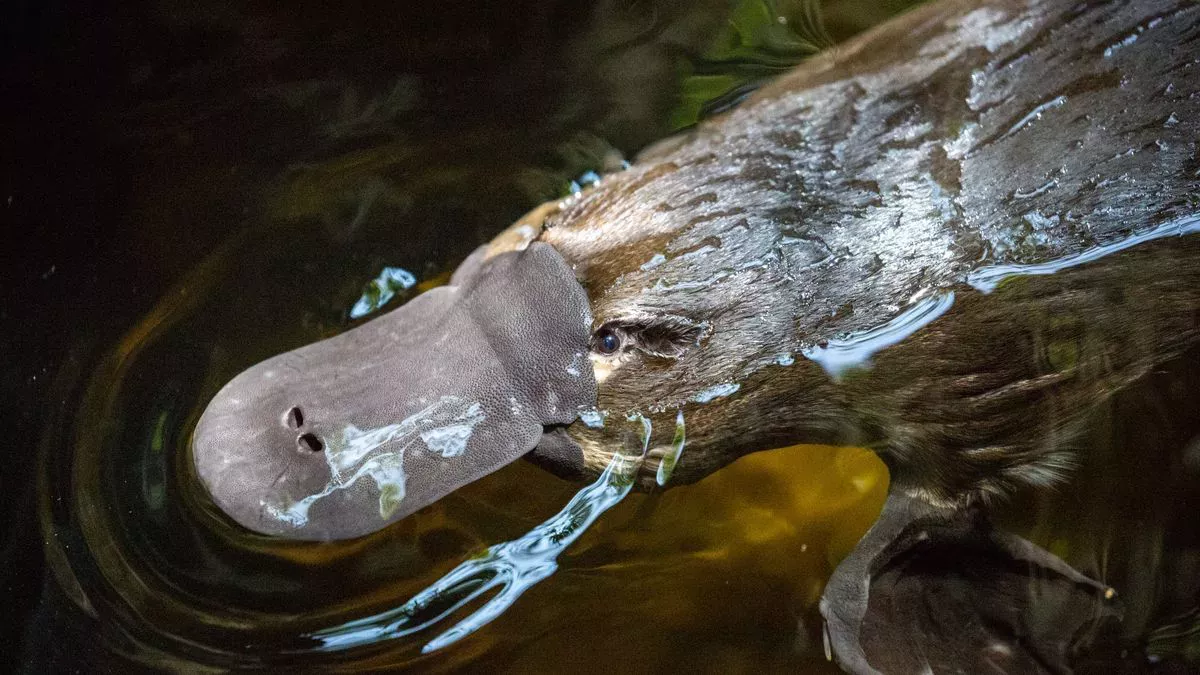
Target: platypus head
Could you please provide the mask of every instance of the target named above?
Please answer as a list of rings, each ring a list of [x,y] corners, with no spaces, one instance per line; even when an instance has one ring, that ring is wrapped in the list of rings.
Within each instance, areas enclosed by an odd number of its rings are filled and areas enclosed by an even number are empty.
[[[746,180],[722,182],[722,167],[699,159],[680,166],[672,162],[640,165],[608,177],[587,193],[536,209],[465,261],[447,286],[427,291],[405,305],[343,334],[275,357],[244,371],[220,390],[202,415],[192,441],[198,475],[224,513],[257,532],[304,539],[342,539],[375,531],[524,455],[560,475],[583,479],[601,472],[617,453],[645,456],[639,481],[644,486],[695,481],[746,452],[834,436],[841,421],[828,377],[815,362],[796,357],[804,332],[800,314],[830,315],[820,302],[806,302],[805,289],[826,279],[800,280],[832,255],[824,241],[780,226],[796,219],[771,209],[794,198],[786,192],[745,192]]]
[[[827,265],[833,253],[821,238],[806,236],[795,208],[784,214],[782,204],[796,197],[755,185],[762,176],[745,175],[746,166],[688,157],[686,161],[648,163],[605,178],[598,186],[538,213],[539,241],[551,245],[568,261],[587,293],[592,317],[589,356],[598,386],[597,409],[605,418],[602,425],[585,419],[568,426],[540,446],[532,458],[560,473],[593,475],[608,465],[614,452],[626,452],[632,442],[626,421],[630,415],[650,421],[651,436],[639,483],[644,487],[695,482],[746,453],[802,442],[868,441],[846,421],[841,390],[818,362],[800,355],[814,325],[818,330],[835,315],[805,292],[817,280],[813,270]]]
[[[585,294],[564,259],[546,244],[535,244],[485,257],[482,249],[462,264],[448,285],[428,291],[396,310],[338,336],[273,357],[241,373],[220,390],[203,413],[194,432],[192,448],[197,474],[221,509],[245,527],[266,534],[305,539],[341,539],[373,532],[531,451],[548,429],[574,421],[579,411],[595,404],[595,383],[586,356],[591,320]]]

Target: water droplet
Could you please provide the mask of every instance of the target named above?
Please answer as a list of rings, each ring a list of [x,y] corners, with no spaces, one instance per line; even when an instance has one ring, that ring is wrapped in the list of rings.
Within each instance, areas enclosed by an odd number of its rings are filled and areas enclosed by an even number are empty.
[[[1139,36],[1138,32],[1143,30],[1140,26],[1138,31],[1127,36],[1120,41],[1109,46],[1104,50],[1103,54],[1104,58],[1110,58],[1119,50],[1136,42]]]
[[[599,429],[605,427],[605,421],[608,415],[608,411],[601,411],[594,408],[580,411],[579,418],[588,428]]]
[[[639,270],[646,271],[657,267],[666,261],[666,257],[661,253],[657,253],[649,260],[640,266]]]
[[[1052,216],[1046,216],[1038,211],[1032,211],[1026,213],[1022,216],[1025,221],[1036,230],[1040,231],[1050,229],[1058,225],[1060,221],[1060,217],[1057,214]]]
[[[376,279],[367,284],[362,295],[351,309],[349,316],[353,319],[360,318],[376,311],[392,299],[398,291],[410,289],[416,282],[415,278],[409,271],[396,267],[385,267]]]
[[[677,412],[675,433],[669,450],[660,460],[656,474],[656,481],[659,486],[665,486],[669,480],[682,454],[686,442],[685,423],[682,409]]]
[[[692,396],[690,400],[694,402],[703,404],[711,401],[717,398],[725,397],[737,392],[740,388],[740,384],[736,383],[723,383],[705,389]]]
[[[1058,182],[1058,178],[1053,178],[1040,186],[1028,191],[1017,189],[1013,194],[1014,199],[1030,199],[1038,196],[1057,186]]]
[[[1041,118],[1046,111],[1063,106],[1068,101],[1065,96],[1061,95],[1057,97],[1037,106],[1027,114],[1007,131],[997,140],[1003,140],[1011,136],[1020,131],[1031,123]]]

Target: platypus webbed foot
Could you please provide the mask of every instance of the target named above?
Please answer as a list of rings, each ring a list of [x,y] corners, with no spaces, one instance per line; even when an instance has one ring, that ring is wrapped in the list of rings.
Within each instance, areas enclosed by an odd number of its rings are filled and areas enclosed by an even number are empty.
[[[853,673],[975,672],[1070,673],[1072,658],[1087,647],[1105,622],[1120,619],[1120,609],[1114,590],[1083,575],[1057,557],[1022,538],[996,529],[980,510],[937,507],[894,491],[887,500],[879,519],[831,576],[821,601],[830,654],[843,669]]]

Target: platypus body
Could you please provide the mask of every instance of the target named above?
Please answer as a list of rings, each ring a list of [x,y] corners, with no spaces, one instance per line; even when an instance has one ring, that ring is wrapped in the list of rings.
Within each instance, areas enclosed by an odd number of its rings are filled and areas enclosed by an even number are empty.
[[[295,538],[340,539],[378,529],[522,455],[566,476],[596,476],[619,454],[645,454],[641,483],[662,482],[662,462],[675,464],[671,483],[696,481],[746,453],[799,443],[853,444],[874,448],[892,471],[892,494],[880,523],[831,582],[824,607],[839,663],[859,673],[887,667],[886,632],[867,596],[902,542],[927,541],[931,530],[999,559],[1035,566],[1073,588],[1111,600],[1111,592],[1026,542],[978,527],[989,500],[1067,479],[1087,416],[1117,391],[1200,344],[1200,5],[1187,1],[955,0],[927,5],[809,61],[723,115],[645,152],[637,163],[573,197],[534,210],[463,263],[450,284],[341,336],[273,358],[245,372],[219,392],[197,426],[193,446],[199,475],[220,507],[251,530]],[[1065,631],[1019,648],[1057,669],[1072,637]],[[983,667],[968,658],[945,667]]]
[[[685,409],[690,441],[675,478],[696,480],[743,453],[804,440],[867,445],[880,451],[900,483],[939,502],[1004,493],[1022,483],[1050,483],[1069,464],[1070,424],[1110,393],[1196,342],[1200,301],[1199,243],[1185,234],[1200,227],[1200,8],[1193,3],[959,2],[931,5],[857,39],[773,83],[737,109],[545,216],[541,236],[571,263],[588,292],[597,329],[609,328],[622,337],[619,352],[597,358],[601,410]],[[840,345],[863,338],[909,312],[924,327],[870,358],[873,368],[829,374]],[[611,444],[603,432],[571,429],[590,470],[604,468]],[[691,407],[699,394],[723,383],[739,386],[734,394]],[[1118,250],[1157,227],[1165,241]]]

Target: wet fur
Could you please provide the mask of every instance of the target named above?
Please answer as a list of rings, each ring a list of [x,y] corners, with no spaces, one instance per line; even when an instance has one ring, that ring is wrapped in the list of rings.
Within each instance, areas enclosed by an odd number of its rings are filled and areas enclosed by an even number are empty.
[[[537,211],[537,236],[564,254],[588,292],[596,327],[619,325],[625,330],[621,353],[604,357],[598,403],[615,416],[638,410],[655,420],[655,444],[668,443],[675,409],[684,409],[690,441],[675,474],[680,483],[697,480],[746,453],[794,443],[856,444],[875,448],[888,463],[899,486],[934,503],[1000,498],[1025,485],[1050,485],[1070,470],[1079,427],[1112,393],[1197,344],[1200,321],[1200,237],[1173,238],[1144,245],[1053,276],[1016,278],[987,296],[964,285],[967,272],[985,265],[1052,261],[1200,211],[1200,4],[1175,0],[1136,3],[1049,1],[991,3],[945,2],[921,8],[795,70],[732,112],[648,153],[639,163],[580,196]],[[875,356],[873,367],[836,381],[798,352],[821,341],[879,326],[928,292],[955,289],[954,308],[904,342]],[[630,440],[618,424],[596,431],[577,424],[568,429],[592,474]],[[739,383],[739,392],[704,404],[692,401],[699,392],[720,383]],[[794,365],[775,365],[779,354],[794,354]]]

